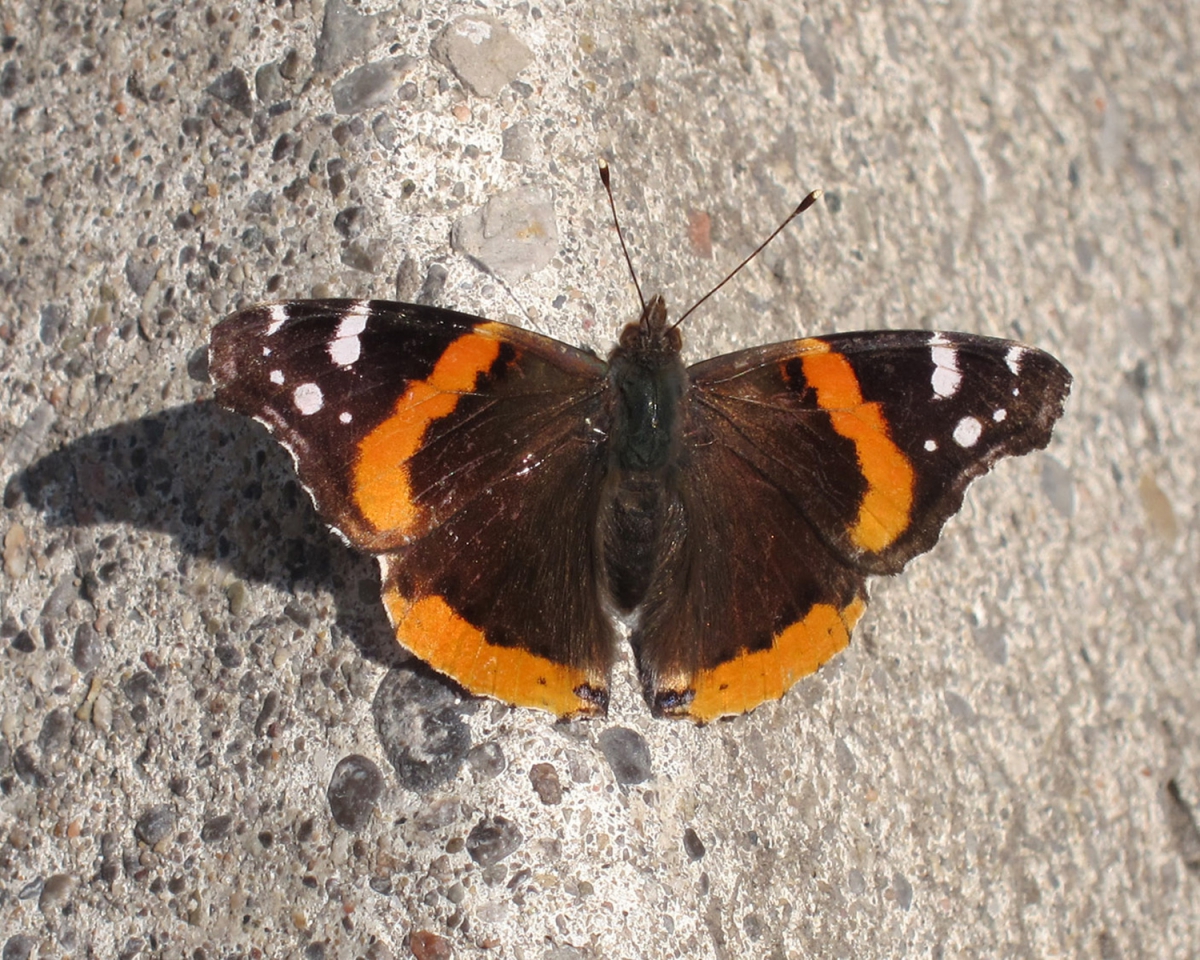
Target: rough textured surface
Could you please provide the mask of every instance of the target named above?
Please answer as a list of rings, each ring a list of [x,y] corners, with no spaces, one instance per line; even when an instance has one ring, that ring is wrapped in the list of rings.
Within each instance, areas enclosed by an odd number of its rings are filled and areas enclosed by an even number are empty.
[[[204,956],[605,958],[1190,957],[1200,939],[1198,563],[1200,156],[1195,5],[982,3],[864,5],[543,3],[487,8],[533,58],[478,96],[430,51],[448,24],[479,13],[474,4],[204,4],[5,1],[0,19],[0,487],[0,927],[4,956]],[[389,726],[372,712],[381,680],[401,667],[378,601],[376,568],[323,530],[279,449],[257,427],[207,405],[205,345],[212,323],[240,304],[278,296],[392,294],[396,288],[604,350],[636,308],[593,161],[606,154],[642,284],[678,309],[703,293],[814,186],[827,196],[686,325],[689,358],[810,332],[919,325],[1022,337],[1061,356],[1077,382],[1052,448],[979,480],[935,550],[874,592],[851,648],[779,703],[704,730],[651,720],[623,658],[608,722],[557,727],[541,715],[424,692]],[[552,199],[557,241],[544,267],[510,273],[513,295],[451,247],[452,226],[512,192]],[[339,762],[358,754],[379,768],[385,785],[356,834],[336,824],[327,794]],[[620,785],[598,739],[618,726],[644,737],[653,768],[644,783]],[[383,62],[386,102],[354,80],[347,114],[336,113],[334,85]],[[557,772],[562,802],[548,804],[542,764]]]

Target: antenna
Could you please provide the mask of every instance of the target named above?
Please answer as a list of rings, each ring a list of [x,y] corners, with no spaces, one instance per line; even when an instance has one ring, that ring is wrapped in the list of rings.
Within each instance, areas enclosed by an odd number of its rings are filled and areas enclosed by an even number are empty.
[[[672,329],[679,327],[688,316],[711,297],[735,276],[752,260],[781,232],[798,216],[813,205],[824,194],[820,188],[809,193],[800,203],[758,247],[752,252],[720,282],[685,311],[672,326]],[[602,177],[607,185],[606,170],[602,170]],[[609,193],[611,203],[611,190]]]
[[[598,162],[600,176],[608,197],[614,224],[616,228],[622,251],[644,312],[646,308],[646,302],[643,294],[627,248],[617,213],[611,188],[609,166],[602,157]]]

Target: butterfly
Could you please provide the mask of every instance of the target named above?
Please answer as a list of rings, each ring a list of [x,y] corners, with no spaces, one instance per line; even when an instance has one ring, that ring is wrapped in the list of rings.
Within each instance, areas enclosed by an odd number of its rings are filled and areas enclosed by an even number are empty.
[[[931,548],[971,482],[999,460],[1046,447],[1070,389],[1071,374],[1047,352],[1008,340],[916,330],[839,333],[750,348],[684,366],[680,325],[669,322],[664,298],[654,295],[606,358],[523,328],[433,306],[374,300],[291,300],[248,307],[223,320],[211,332],[210,371],[219,405],[260,421],[291,454],[320,515],[350,544],[379,558],[384,604],[399,644],[473,693],[569,718],[605,714],[620,619],[626,619],[643,693],[655,715],[704,721],[744,712],[781,695],[844,648],[866,604],[868,576],[897,573],[915,556]]]

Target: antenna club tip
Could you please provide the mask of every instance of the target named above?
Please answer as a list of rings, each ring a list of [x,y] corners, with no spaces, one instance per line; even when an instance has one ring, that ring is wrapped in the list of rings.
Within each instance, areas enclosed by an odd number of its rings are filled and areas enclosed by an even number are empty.
[[[601,180],[606,187],[610,184],[610,177],[609,166],[606,160],[602,158],[597,158],[597,164]]]
[[[824,194],[824,190],[820,188],[815,188],[809,195],[813,201],[819,200]]]

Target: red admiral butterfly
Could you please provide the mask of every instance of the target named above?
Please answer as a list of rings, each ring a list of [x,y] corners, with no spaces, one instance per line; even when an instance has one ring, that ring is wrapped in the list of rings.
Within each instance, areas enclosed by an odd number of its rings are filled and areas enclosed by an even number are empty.
[[[865,607],[867,575],[896,574],[914,556],[931,548],[971,482],[1001,458],[1046,447],[1072,382],[1069,372],[1048,353],[1010,341],[955,333],[876,331],[805,338],[744,350],[684,367],[680,332],[657,295],[623,332],[607,359],[521,328],[431,306],[364,300],[296,300],[250,307],[225,319],[212,330],[210,367],[219,404],[261,421],[291,453],[320,514],[350,543],[379,557],[384,602],[400,644],[474,693],[568,717],[605,713],[618,616],[632,615],[632,644],[646,697],[655,714],[706,721],[775,699],[842,649]]]

